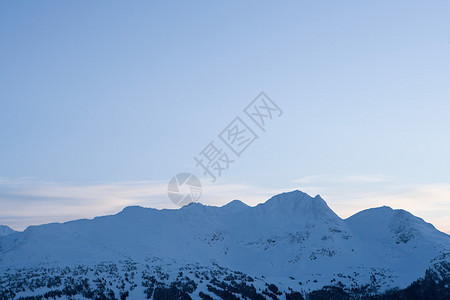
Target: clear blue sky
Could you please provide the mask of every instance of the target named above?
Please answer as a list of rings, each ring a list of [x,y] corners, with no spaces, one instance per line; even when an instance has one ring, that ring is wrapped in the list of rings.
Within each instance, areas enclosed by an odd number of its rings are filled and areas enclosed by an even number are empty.
[[[288,1],[281,3],[269,1],[126,1],[1,1],[0,6],[0,179],[0,222],[21,228],[32,223],[48,221],[31,213],[21,214],[22,207],[31,204],[52,211],[52,204],[37,195],[22,191],[67,186],[89,186],[107,183],[166,182],[179,171],[202,172],[195,168],[193,158],[231,122],[260,91],[265,91],[284,111],[283,116],[271,123],[268,129],[216,183],[216,187],[236,184],[280,190],[293,187],[323,194],[332,207],[370,207],[369,195],[348,202],[352,190],[365,190],[375,192],[382,190],[384,198],[394,188],[404,201],[383,204],[405,208],[433,223],[448,224],[450,211],[450,90],[450,3],[446,1],[316,1]],[[78,207],[80,218],[84,211],[99,214],[106,210],[79,201],[74,197],[70,207]],[[420,188],[422,208],[407,199],[408,190],[417,195]],[[440,198],[439,203],[432,202],[430,198]],[[113,210],[123,204],[119,199]],[[236,192],[234,198],[245,197]],[[60,220],[55,216],[47,220]]]

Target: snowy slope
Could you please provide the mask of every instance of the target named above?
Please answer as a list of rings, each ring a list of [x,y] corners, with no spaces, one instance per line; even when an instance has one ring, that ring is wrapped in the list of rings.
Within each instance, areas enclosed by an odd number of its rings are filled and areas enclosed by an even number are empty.
[[[183,266],[194,265],[200,268],[235,270],[256,278],[255,285],[273,282],[285,290],[311,291],[337,281],[348,287],[358,288],[367,284],[374,290],[381,291],[395,287],[403,288],[423,275],[437,256],[449,262],[450,236],[438,231],[431,225],[405,211],[384,207],[365,210],[345,220],[336,215],[320,196],[312,197],[298,190],[278,195],[255,207],[250,207],[237,200],[222,207],[203,206],[197,202],[176,210],[160,210],[138,207],[128,207],[116,215],[95,218],[91,220],[78,220],[62,224],[50,224],[29,227],[24,231],[0,238],[0,270],[23,268],[28,269],[47,267],[55,268],[81,266],[95,266],[106,262],[115,264],[128,259],[137,265],[140,272],[156,266],[174,274]]]
[[[4,225],[0,225],[0,236],[4,236],[14,233],[15,231],[9,227]]]

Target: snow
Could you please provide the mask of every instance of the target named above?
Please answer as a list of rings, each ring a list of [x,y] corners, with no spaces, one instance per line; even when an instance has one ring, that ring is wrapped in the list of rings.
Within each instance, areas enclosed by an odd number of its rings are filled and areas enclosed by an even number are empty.
[[[0,237],[0,271],[11,268],[36,268],[43,265],[54,267],[74,266],[80,264],[92,266],[106,261],[117,263],[125,258],[131,258],[142,270],[151,258],[167,269],[173,268],[173,272],[182,267],[191,264],[215,269],[215,264],[231,270],[239,271],[256,278],[265,278],[266,282],[273,282],[284,288],[299,289],[298,281],[302,281],[302,289],[309,290],[317,289],[334,281],[339,281],[348,286],[370,284],[373,276],[381,290],[396,287],[404,287],[424,274],[432,259],[450,251],[450,236],[437,230],[431,225],[405,211],[383,207],[364,210],[344,220],[334,213],[320,196],[312,197],[300,191],[293,191],[275,196],[255,207],[250,207],[237,199],[221,207],[206,206],[196,202],[175,210],[168,209],[160,210],[136,206],[128,207],[116,215],[79,220],[61,224],[57,223],[29,227],[24,231]]]
[[[15,231],[9,227],[5,225],[0,225],[0,236],[4,236],[14,233]]]

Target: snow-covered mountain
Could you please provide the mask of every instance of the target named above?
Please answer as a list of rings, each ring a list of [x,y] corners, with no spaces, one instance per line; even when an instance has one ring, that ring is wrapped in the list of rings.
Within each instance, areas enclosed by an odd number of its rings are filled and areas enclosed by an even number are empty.
[[[252,208],[237,200],[221,207],[206,206],[196,203],[174,210],[160,210],[138,207],[127,207],[117,215],[30,227],[23,231],[0,237],[0,292],[0,298],[43,295],[67,296],[71,293],[77,297],[94,298],[100,295],[136,299],[146,298],[163,299],[168,295],[184,298],[230,298],[235,297],[255,299],[261,298],[299,299],[316,290],[335,293],[360,296],[378,294],[393,288],[405,288],[417,279],[425,277],[427,272],[437,275],[433,279],[441,284],[444,290],[449,288],[450,266],[450,236],[437,230],[431,225],[405,211],[383,207],[364,210],[344,220],[335,214],[320,196],[312,197],[297,190],[275,196],[262,204]]]
[[[14,233],[15,231],[9,227],[5,225],[0,225],[0,236],[4,236]]]

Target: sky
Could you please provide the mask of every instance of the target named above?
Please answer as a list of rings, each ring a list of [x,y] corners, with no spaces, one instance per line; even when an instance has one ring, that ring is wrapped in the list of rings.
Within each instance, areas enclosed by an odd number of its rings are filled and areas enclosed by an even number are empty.
[[[167,184],[177,173],[188,172],[200,178],[203,187],[200,202],[209,205],[222,205],[236,198],[254,206],[280,192],[298,189],[313,195],[320,194],[338,215],[345,218],[363,209],[384,205],[407,210],[450,234],[450,88],[450,3],[446,1],[287,1],[280,3],[269,1],[8,1],[0,2],[0,223],[21,231],[31,225],[116,213],[128,205],[162,208],[177,208],[167,197]],[[237,117],[258,137],[238,156],[219,137]],[[211,142],[232,161],[214,182],[195,161]],[[267,117],[263,131],[244,111],[262,91],[280,110]]]

